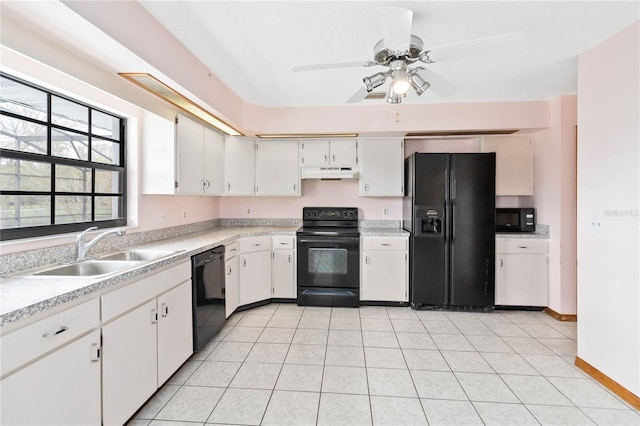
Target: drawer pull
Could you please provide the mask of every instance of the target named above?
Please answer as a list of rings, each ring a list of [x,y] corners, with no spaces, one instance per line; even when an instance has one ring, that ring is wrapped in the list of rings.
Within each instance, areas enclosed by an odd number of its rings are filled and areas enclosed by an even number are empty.
[[[381,243],[382,246],[391,246],[391,244],[389,243]]]
[[[99,344],[94,342],[91,346],[91,362],[99,362],[101,357],[101,349]]]
[[[251,245],[254,247],[258,247],[262,244],[258,243],[255,243]]]
[[[371,264],[370,258],[367,256],[365,256],[365,264],[369,265],[370,264]]]
[[[168,305],[166,303],[162,303],[161,305],[162,313],[162,317],[167,317],[169,312],[168,311]]]
[[[53,337],[62,333],[68,330],[68,327],[66,326],[62,326],[56,331],[55,331],[43,334],[42,337],[44,338],[48,338]]]
[[[284,242],[280,242],[280,245],[288,245],[288,243]]]
[[[503,267],[503,259],[500,259],[500,267]]]
[[[523,249],[527,249],[530,247],[526,246],[517,246],[518,248]]]

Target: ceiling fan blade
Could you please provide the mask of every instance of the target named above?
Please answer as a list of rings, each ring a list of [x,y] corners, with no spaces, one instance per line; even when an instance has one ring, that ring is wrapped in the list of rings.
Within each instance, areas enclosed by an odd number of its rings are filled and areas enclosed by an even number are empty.
[[[315,70],[332,69],[346,68],[359,67],[369,67],[378,64],[372,61],[362,61],[358,62],[347,62],[335,63],[315,64],[300,66],[293,67],[291,71],[298,72],[311,71]]]
[[[516,32],[512,33],[504,34],[471,40],[430,48],[424,50],[429,51],[429,58],[435,62],[446,60],[456,59],[474,56],[510,53],[524,49],[526,42],[526,34],[523,32]]]
[[[461,89],[454,83],[437,73],[428,69],[420,69],[419,74],[432,85],[429,88],[429,89],[440,96],[445,97],[449,96]]]
[[[347,101],[347,103],[356,103],[360,102],[365,99],[365,98],[369,92],[367,90],[366,85],[363,84]]]
[[[413,14],[412,10],[394,7],[379,7],[377,10],[378,19],[382,32],[385,48],[393,52],[404,52],[408,51],[410,47]]]

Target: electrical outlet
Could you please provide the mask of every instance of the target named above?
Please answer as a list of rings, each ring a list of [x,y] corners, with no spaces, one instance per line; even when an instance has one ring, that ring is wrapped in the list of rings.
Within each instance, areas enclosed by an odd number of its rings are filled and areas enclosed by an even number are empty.
[[[248,207],[246,211],[247,215],[250,215],[251,213],[251,209],[249,208]]]
[[[388,216],[388,208],[383,208],[383,216]]]
[[[595,233],[603,233],[604,231],[602,221],[599,219],[592,219],[591,224],[591,231]]]
[[[184,209],[182,212],[182,217],[183,219],[187,219],[187,213]]]
[[[166,217],[165,213],[164,211],[160,211],[160,219],[163,223],[165,221]]]

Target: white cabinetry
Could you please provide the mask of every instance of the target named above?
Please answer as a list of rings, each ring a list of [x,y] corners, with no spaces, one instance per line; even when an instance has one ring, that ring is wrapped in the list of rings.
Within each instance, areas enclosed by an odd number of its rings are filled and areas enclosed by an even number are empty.
[[[256,237],[242,238],[239,240],[240,246],[240,305],[245,305],[260,301],[266,300],[271,297],[271,236],[265,236],[263,237]]]
[[[359,191],[359,196],[403,196],[404,192],[404,175],[403,171],[404,161],[404,147],[402,139],[394,138],[387,138],[383,139],[361,139],[358,145],[360,166]]]
[[[235,242],[225,246],[225,302],[226,318],[229,318],[234,312],[240,304],[240,293],[239,270],[239,242]]]
[[[324,167],[328,166],[333,167],[352,166],[356,166],[358,162],[357,153],[357,139],[300,139],[300,167]]]
[[[360,299],[364,301],[408,302],[408,237],[383,237],[362,237],[361,244],[361,276]]]
[[[95,329],[99,324],[99,300],[95,299],[19,329],[2,337],[2,379],[0,383],[1,404],[0,413],[0,424],[12,425],[29,424],[53,424],[76,425],[101,424],[101,402],[100,398],[101,378],[100,331]],[[24,368],[14,370],[34,359],[38,360]],[[4,377],[11,370],[16,371]],[[36,358],[46,353],[43,358]]]
[[[287,298],[292,299],[297,297],[296,290],[296,265],[295,236],[272,236],[272,254],[271,297],[276,298]]]
[[[123,424],[157,389],[193,353],[192,332],[191,268],[189,261],[178,265],[106,294],[102,296],[102,320],[109,323],[103,326],[103,425]]]
[[[548,255],[548,244],[547,240],[515,238],[511,239],[504,239],[498,238],[496,242],[496,282],[495,305],[528,306],[548,306],[549,288]]]
[[[298,162],[298,140],[289,139],[287,140],[262,140],[256,142],[255,174],[256,186],[255,191],[257,196],[295,196],[300,195],[300,182]]]
[[[533,156],[531,139],[527,136],[482,137],[482,152],[496,152],[496,196],[521,196],[533,194]]]
[[[249,138],[229,136],[225,138],[224,159],[224,167],[225,183],[224,194],[229,196],[238,195],[244,196],[249,195],[254,195],[255,179],[255,141]]]

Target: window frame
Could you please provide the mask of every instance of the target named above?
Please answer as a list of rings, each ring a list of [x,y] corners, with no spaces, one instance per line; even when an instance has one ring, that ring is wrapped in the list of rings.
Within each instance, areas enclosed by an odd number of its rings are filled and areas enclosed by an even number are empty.
[[[61,234],[85,230],[91,226],[106,228],[127,226],[127,197],[126,118],[105,110],[0,71],[0,76],[45,93],[47,98],[46,122],[8,111],[1,110],[0,115],[26,121],[40,125],[46,126],[47,140],[46,154],[18,151],[0,148],[0,157],[4,159],[21,160],[48,163],[51,168],[49,191],[0,190],[0,197],[13,195],[34,196],[48,196],[50,200],[49,214],[51,224],[0,229],[0,241],[5,241]],[[54,129],[79,134],[87,138],[88,160],[83,160],[52,156],[52,135]],[[52,123],[52,100],[54,96],[87,108],[87,132]],[[56,223],[56,196],[85,196],[90,198],[91,206],[90,220],[81,222],[65,223]],[[91,191],[70,192],[66,191],[56,191],[56,165],[80,167],[91,169]],[[93,156],[92,143],[96,139],[100,141],[107,141],[118,144],[119,152],[119,160],[117,165],[91,161]],[[93,110],[119,120],[119,139],[93,134]],[[105,220],[96,220],[96,197],[117,197],[121,201],[118,207],[118,218]],[[95,176],[97,171],[117,172],[120,179],[117,192],[96,192],[96,181]]]

